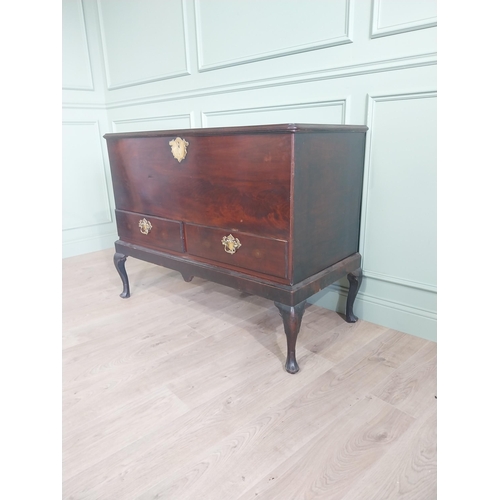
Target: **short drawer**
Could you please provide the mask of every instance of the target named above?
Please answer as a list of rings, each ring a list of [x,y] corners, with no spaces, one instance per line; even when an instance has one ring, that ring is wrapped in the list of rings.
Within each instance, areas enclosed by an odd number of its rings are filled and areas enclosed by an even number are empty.
[[[187,224],[185,226],[187,252],[192,255],[247,270],[283,278],[287,277],[287,241],[267,238],[240,232],[202,226]],[[232,238],[239,240],[232,244]],[[226,244],[222,244],[225,237]]]
[[[116,210],[116,214],[118,234],[121,240],[137,245],[160,250],[168,250],[181,253],[185,251],[182,235],[182,224],[179,222],[157,217],[119,210]]]

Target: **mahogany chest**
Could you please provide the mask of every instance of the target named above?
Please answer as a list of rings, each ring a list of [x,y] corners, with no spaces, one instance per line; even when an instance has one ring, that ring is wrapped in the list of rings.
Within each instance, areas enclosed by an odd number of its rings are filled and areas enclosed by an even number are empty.
[[[294,124],[279,125],[176,130],[106,134],[116,208],[116,219],[119,239],[115,244],[116,252],[114,261],[123,283],[122,298],[131,295],[124,261],[130,256],[178,270],[187,282],[196,276],[274,300],[282,317],[288,342],[287,371],[294,373],[299,370],[295,355],[295,346],[306,299],[347,274],[350,284],[346,314],[346,321],[356,321],[352,308],[361,278],[361,257],[358,252],[366,126]]]

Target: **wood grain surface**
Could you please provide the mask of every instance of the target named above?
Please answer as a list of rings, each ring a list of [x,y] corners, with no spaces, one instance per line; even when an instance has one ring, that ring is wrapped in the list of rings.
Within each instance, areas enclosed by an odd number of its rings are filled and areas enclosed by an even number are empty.
[[[68,500],[180,499],[185,500],[297,500],[307,499],[382,500],[399,498],[425,500],[436,499],[436,345],[432,342],[363,321],[349,325],[337,313],[311,305],[305,310],[297,356],[302,370],[292,377],[285,372],[286,342],[281,321],[273,302],[197,278],[187,284],[179,273],[131,258],[127,262],[133,295],[127,299],[120,298],[121,282],[112,263],[113,249],[63,260],[63,499]]]

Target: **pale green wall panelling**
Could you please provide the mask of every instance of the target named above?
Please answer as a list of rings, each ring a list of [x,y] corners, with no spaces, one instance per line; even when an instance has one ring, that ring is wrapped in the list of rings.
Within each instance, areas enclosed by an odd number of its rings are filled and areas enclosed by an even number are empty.
[[[73,90],[94,90],[94,85],[92,79],[92,72],[90,65],[89,51],[82,5],[80,2],[63,2],[62,7],[63,22],[62,31],[63,42],[62,47],[62,84],[63,88]]]
[[[186,54],[190,75],[161,80],[145,84],[112,89],[106,92],[106,100],[109,108],[155,101],[186,99],[217,94],[223,100],[230,92],[252,88],[270,88],[275,85],[285,85],[281,91],[287,93],[286,84],[376,72],[403,67],[418,66],[435,63],[436,42],[434,29],[418,29],[398,35],[371,39],[372,21],[372,3],[368,0],[328,0],[329,9],[342,12],[348,7],[347,43],[314,50],[296,51],[297,47],[292,37],[287,37],[288,44],[276,39],[275,31],[259,30],[259,23],[255,26],[254,35],[264,47],[279,47],[280,58],[274,52],[257,61],[237,64],[219,69],[199,71],[198,49],[200,42],[200,26],[212,24],[203,18],[203,11],[195,9],[195,0],[184,0],[182,17],[177,9],[173,9],[168,18],[168,25],[185,27]],[[261,15],[265,15],[259,6],[265,5],[267,9],[278,9],[281,13],[280,29],[284,27],[293,35],[302,36],[289,27],[297,25],[302,26],[305,22],[301,9],[290,9],[290,0],[263,0],[252,3]],[[224,44],[243,48],[237,29],[233,29],[230,36],[223,37],[214,31],[214,40],[207,40],[206,33],[202,39],[215,46]],[[307,19],[322,17],[326,13],[320,8],[322,2],[301,0],[301,4],[307,7],[308,14]],[[120,60],[125,61],[135,53],[130,41],[120,47]],[[220,12],[226,4],[217,0],[211,0],[203,3],[211,6],[211,12]],[[169,61],[169,54],[181,51],[182,47],[181,43],[165,49],[165,61]],[[106,23],[96,14],[100,26],[109,39],[114,30],[112,26],[108,31]],[[410,12],[404,23],[418,22],[419,13]],[[150,75],[139,73],[140,65],[134,72],[136,80],[147,79]],[[85,0],[90,12],[90,4],[95,5],[95,0]],[[337,23],[326,15],[327,22]],[[342,14],[342,23],[346,22],[346,16]],[[310,41],[311,48],[315,39],[314,35]],[[233,26],[242,21],[238,17]],[[307,100],[312,96],[301,95]],[[241,2],[230,2],[236,6]],[[113,20],[117,27],[120,22]],[[173,72],[175,67],[169,66]]]
[[[141,131],[168,130],[192,128],[192,123],[193,119],[190,113],[186,115],[172,116],[164,116],[148,117],[120,120],[113,120],[113,132],[130,132]]]
[[[102,136],[109,128],[105,111],[98,109],[79,109],[63,108],[62,140],[62,194],[63,216],[62,227],[63,257],[67,257],[111,247],[116,239],[116,229],[114,219],[114,205],[108,161]]]
[[[203,127],[234,126],[241,126],[280,123],[302,123],[304,122],[315,123],[341,124],[345,123],[345,101],[335,101],[331,102],[320,102],[308,104],[304,104],[277,106],[271,106],[259,108],[240,109],[228,111],[216,111],[203,113],[202,121]]]
[[[436,26],[437,5],[435,0],[420,0],[417,2],[403,2],[400,0],[373,0],[373,14],[372,37],[384,36],[420,29]]]
[[[62,169],[63,191],[62,195],[63,211],[62,229],[63,257],[67,257],[111,247],[116,239],[116,230],[113,211],[114,207],[108,161],[105,151],[105,145],[102,135],[110,129],[104,98],[105,81],[98,18],[97,5],[94,1],[64,0],[62,12],[63,16],[63,111],[62,142],[63,146]]]
[[[105,109],[105,95],[106,81],[104,71],[97,5],[94,1],[82,0],[63,0],[62,5],[62,68],[63,88],[62,93],[63,109],[71,108],[76,109]]]
[[[133,0],[122,0],[118,1],[98,1],[104,59],[106,70],[108,88],[111,89],[142,84],[157,80],[161,80],[189,74],[182,0],[148,0],[147,4]]]
[[[65,1],[62,5],[62,13],[64,21],[62,27],[62,87],[66,89],[75,90],[93,90],[93,81],[87,42],[87,35],[84,18],[83,7],[81,2],[73,1]]]
[[[312,3],[301,0],[290,0],[286,3],[273,1],[237,0],[219,0],[215,2],[195,0],[196,26],[200,71],[210,70],[249,62],[265,58],[281,56],[350,42],[348,34],[349,26],[349,0],[316,0]],[[288,19],[283,22],[284,15]]]
[[[436,285],[436,147],[436,94],[410,94],[369,98],[368,122],[371,132],[367,152],[367,162],[365,172],[363,230],[363,236],[360,247],[363,257],[363,268],[368,277],[372,271],[389,279],[406,283],[410,286],[427,289],[435,289]]]
[[[354,312],[363,319],[431,339],[436,339],[436,63],[436,1],[402,2],[398,0],[239,0],[149,0],[145,10],[143,1],[63,0],[63,23],[73,35],[64,37],[65,52],[63,72],[68,89],[63,90],[64,122],[94,124],[100,133],[65,136],[64,172],[68,186],[82,185],[89,195],[66,190],[63,195],[66,220],[83,220],[86,225],[63,231],[64,252],[66,256],[110,247],[116,238],[110,177],[105,141],[101,137],[105,132],[243,125],[290,122],[365,124],[369,125],[362,221],[361,246],[365,276]],[[341,311],[345,303],[346,279],[312,297],[312,302]],[[103,207],[108,203],[112,221],[105,222]],[[86,155],[79,154],[92,135],[91,146]],[[88,211],[81,200],[95,200]]]
[[[62,204],[63,220],[62,225],[64,230],[77,229],[97,224],[112,223],[110,203],[108,194],[105,167],[100,142],[100,132],[98,122],[63,122],[62,151],[62,185],[63,197]]]

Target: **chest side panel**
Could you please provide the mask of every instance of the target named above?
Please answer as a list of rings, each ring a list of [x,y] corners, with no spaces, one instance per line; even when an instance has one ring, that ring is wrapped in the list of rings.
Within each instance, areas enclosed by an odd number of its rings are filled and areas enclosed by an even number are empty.
[[[207,226],[228,228],[267,237],[288,239],[290,230],[291,134],[268,134],[205,136],[189,136],[188,131],[182,138],[189,143],[185,159],[179,162],[173,155],[169,143],[175,136],[125,138],[108,140],[108,146],[116,205],[116,209],[147,214]]]
[[[342,259],[358,251],[365,144],[365,132],[337,132],[326,133],[296,134],[295,141],[294,200],[294,213],[293,232],[294,236],[293,261],[293,282],[298,282],[336,263]]]

